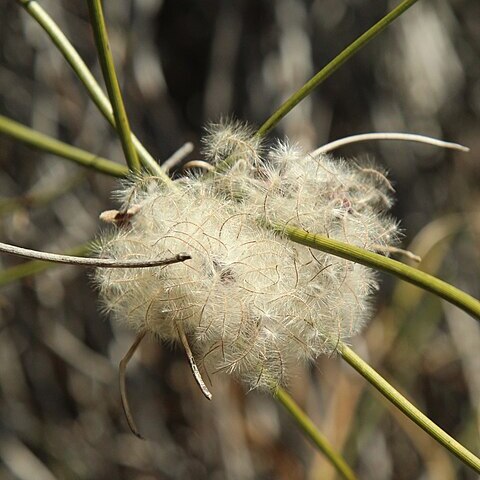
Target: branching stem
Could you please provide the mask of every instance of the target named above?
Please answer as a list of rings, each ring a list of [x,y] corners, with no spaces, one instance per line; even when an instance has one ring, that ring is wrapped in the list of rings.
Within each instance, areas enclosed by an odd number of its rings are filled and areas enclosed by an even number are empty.
[[[85,63],[76,50],[55,22],[36,0],[16,0],[26,11],[43,29],[48,35],[69,64],[78,78],[84,85],[88,93],[101,113],[115,129],[116,125],[111,104]],[[163,171],[158,163],[141,143],[136,136],[132,134],[132,141],[145,167],[152,173],[158,176],[163,182],[168,184],[172,181],[169,178]]]

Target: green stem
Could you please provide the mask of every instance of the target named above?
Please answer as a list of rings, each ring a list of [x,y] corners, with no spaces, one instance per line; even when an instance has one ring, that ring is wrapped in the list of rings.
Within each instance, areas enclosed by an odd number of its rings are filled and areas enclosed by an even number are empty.
[[[299,228],[287,225],[277,224],[270,224],[272,228],[297,243],[338,256],[345,259],[392,274],[408,282],[435,294],[460,308],[474,317],[480,320],[480,301],[459,289],[433,276],[400,262],[384,256],[341,241],[328,238],[322,235],[309,233]]]
[[[400,410],[435,440],[459,458],[459,459],[480,474],[480,459],[450,436],[427,417],[402,395],[397,390],[345,344],[339,344],[338,350],[342,357],[383,395]]]
[[[363,34],[354,41],[305,84],[285,101],[264,123],[257,132],[257,136],[264,136],[286,115],[315,88],[323,82],[352,56],[356,53],[366,44],[377,35],[418,0],[404,0],[399,5]]]
[[[140,172],[141,166],[131,139],[131,132],[119,85],[115,70],[113,58],[110,47],[101,2],[101,0],[88,0],[89,12],[100,62],[110,101],[112,105],[115,122],[126,160],[130,170],[136,172]]]
[[[21,279],[44,271],[59,265],[57,264],[46,261],[36,260],[27,261],[6,269],[0,271],[0,287]],[[87,254],[91,249],[91,244],[87,242],[87,244],[75,247],[69,250],[65,253],[66,255],[83,256]]]
[[[55,139],[23,125],[0,114],[0,133],[3,133],[32,147],[60,156],[84,166],[109,175],[117,177],[125,177],[128,173],[128,169],[121,165]]]
[[[55,22],[41,6],[34,0],[16,0],[27,12],[44,30],[49,36],[71,67],[76,75],[83,84],[91,98],[94,102],[101,113],[114,128],[116,128],[115,120],[110,102],[91,73],[83,60]],[[150,154],[141,143],[136,136],[132,134],[132,141],[139,156],[143,164],[149,171],[157,176],[166,183],[170,182],[169,178]]]
[[[291,415],[304,433],[327,458],[332,464],[340,475],[345,479],[350,480],[354,480],[357,478],[342,456],[336,452],[323,435],[316,427],[306,413],[302,411],[289,394],[283,388],[278,388],[275,394],[277,399]]]

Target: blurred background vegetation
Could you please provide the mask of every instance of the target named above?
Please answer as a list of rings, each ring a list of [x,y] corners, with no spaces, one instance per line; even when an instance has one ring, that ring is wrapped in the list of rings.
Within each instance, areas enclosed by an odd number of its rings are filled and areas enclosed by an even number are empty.
[[[133,334],[115,326],[100,314],[88,271],[72,267],[59,267],[0,287],[0,479],[334,479],[334,471],[301,435],[290,418],[268,395],[247,392],[224,376],[213,376],[213,402],[207,402],[196,387],[182,351],[153,341],[145,342],[128,369],[129,396],[140,430],[150,441],[142,442],[129,432],[121,409],[117,383],[117,365],[133,340]],[[480,230],[480,3],[476,0],[422,0],[337,72],[281,122],[274,134],[295,140],[308,149],[344,136],[373,131],[404,131],[435,136],[470,146],[469,154],[398,142],[359,144],[343,149],[338,155],[369,156],[388,169],[399,196],[393,212],[405,231],[404,245],[423,257],[422,267],[479,298]],[[189,140],[197,147],[189,159],[200,157],[200,140],[205,122],[231,115],[259,126],[286,97],[396,4],[382,0],[281,0],[275,1],[139,0],[104,3],[110,38],[132,128],[160,162]],[[411,398],[431,418],[474,451],[479,451],[480,359],[479,324],[458,310],[411,286],[385,277],[377,299],[376,315],[362,336],[353,340],[354,348]],[[322,358],[307,371],[299,371],[288,389],[362,479],[472,479],[477,477],[389,405],[339,358]],[[0,0],[0,113],[64,141],[123,163],[120,143],[46,35],[13,0]],[[110,195],[116,180],[32,150],[0,135],[0,241],[51,252],[64,251],[94,238],[100,227],[99,212],[116,206]],[[73,43],[97,77],[101,78],[86,6],[83,0],[41,1]],[[0,268],[7,269],[23,261],[2,255]]]

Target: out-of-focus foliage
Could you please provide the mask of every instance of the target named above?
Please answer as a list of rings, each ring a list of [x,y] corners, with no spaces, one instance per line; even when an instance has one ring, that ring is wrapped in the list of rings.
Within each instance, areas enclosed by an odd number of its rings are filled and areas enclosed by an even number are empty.
[[[94,479],[202,479],[335,478],[330,466],[313,450],[271,398],[254,392],[246,396],[242,387],[221,376],[213,376],[213,402],[207,402],[194,384],[183,354],[154,341],[145,342],[129,369],[129,393],[139,428],[151,440],[142,442],[130,434],[123,419],[116,380],[117,364],[133,340],[132,334],[100,317],[88,272],[62,266],[1,289],[0,300],[0,477],[27,479],[75,478]],[[478,212],[480,167],[480,6],[476,0],[423,0],[349,62],[281,122],[275,134],[297,140],[306,149],[343,136],[370,131],[407,131],[435,136],[469,145],[471,154],[445,152],[431,147],[399,143],[361,144],[343,149],[344,156],[368,154],[389,170],[399,195],[394,214],[402,220],[406,245],[416,237],[412,250],[424,257],[425,268],[478,297],[480,219]],[[385,1],[318,0],[236,1],[138,0],[134,2],[104,2],[110,37],[132,127],[154,156],[162,160],[189,139],[198,147],[204,123],[229,114],[259,125],[292,92],[393,6]],[[421,408],[450,433],[478,452],[478,406],[480,402],[480,332],[475,321],[415,288],[385,278],[379,299],[378,314],[354,347],[412,397]],[[473,474],[395,411],[386,408],[374,392],[337,358],[326,358],[293,379],[289,390],[363,479],[474,478]],[[52,136],[120,162],[123,158],[119,140],[94,107],[48,38],[14,1],[0,0],[0,112]],[[2,241],[49,251],[62,251],[93,238],[99,227],[98,213],[115,205],[109,197],[116,181],[90,172],[78,180],[79,168],[62,160],[38,153],[0,136],[0,229]],[[76,0],[42,2],[100,79],[85,1]],[[20,262],[14,258],[0,257],[2,269]],[[49,202],[37,200],[46,191]]]

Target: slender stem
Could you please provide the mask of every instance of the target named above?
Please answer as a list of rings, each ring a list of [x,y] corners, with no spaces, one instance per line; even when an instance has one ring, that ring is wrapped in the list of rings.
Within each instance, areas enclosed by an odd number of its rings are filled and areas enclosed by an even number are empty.
[[[146,334],[144,330],[138,334],[134,342],[120,362],[119,365],[119,385],[122,405],[126,419],[130,429],[134,435],[143,440],[145,439],[140,433],[138,428],[135,422],[129,405],[126,384],[126,369],[130,360],[138,348]]]
[[[377,35],[399,16],[414,4],[418,0],[404,0],[399,5],[363,34],[354,41],[305,84],[284,102],[264,123],[257,132],[257,136],[264,136],[286,115],[315,88],[323,82],[352,56],[356,53],[367,43]]]
[[[65,264],[90,267],[115,268],[145,268],[172,264],[185,261],[191,259],[190,255],[182,253],[166,259],[144,260],[122,260],[87,257],[78,257],[69,255],[55,254],[27,249],[3,243],[0,242],[0,252],[32,259]]]
[[[112,176],[119,177],[125,177],[128,173],[128,169],[121,165],[55,139],[23,125],[0,114],[0,133],[3,133],[32,147],[54,154],[75,162],[81,165]]]
[[[322,146],[309,154],[314,156],[332,151],[343,146],[364,141],[381,140],[385,140],[408,141],[422,143],[464,152],[470,152],[469,148],[459,144],[440,140],[426,136],[414,134],[395,132],[378,132],[372,133],[361,134],[345,137],[329,143]]]
[[[421,263],[422,259],[421,257],[408,250],[407,250],[392,246],[372,245],[373,249],[377,252],[392,254],[397,254],[402,255],[417,263]]]
[[[480,474],[480,459],[444,431],[427,417],[410,402],[377,372],[371,367],[352,350],[344,344],[339,344],[338,349],[343,358],[382,394],[400,410],[436,441],[442,445],[459,458],[459,459]]]
[[[192,373],[197,384],[204,395],[208,400],[212,400],[212,395],[205,383],[196,364],[196,362],[183,327],[180,322],[176,322],[176,329],[187,357]]]
[[[23,278],[35,275],[55,266],[59,264],[37,260],[31,260],[0,271],[0,287],[1,287]],[[85,244],[73,248],[67,251],[66,254],[71,255],[86,255],[91,249],[91,244]]]
[[[328,238],[322,235],[314,234],[293,226],[278,224],[269,224],[273,229],[287,237],[294,242],[344,258],[348,260],[392,274],[408,282],[433,293],[457,306],[477,319],[480,319],[480,301],[459,289],[441,280],[418,269],[384,256],[341,241]]]
[[[346,259],[369,267],[381,270],[394,275],[408,282],[437,295],[462,309],[476,318],[480,320],[480,301],[463,291],[425,272],[400,262],[356,246],[320,235],[307,232],[303,229],[286,224],[271,223],[264,219],[259,221],[293,241]]]
[[[291,415],[304,433],[327,458],[343,478],[349,480],[354,480],[357,478],[343,457],[337,452],[333,448],[323,434],[317,428],[305,412],[303,412],[290,395],[283,388],[278,388],[275,394],[277,399]]]
[[[136,172],[140,172],[141,166],[131,139],[131,132],[119,85],[115,70],[114,63],[102,8],[101,0],[88,0],[89,12],[100,62],[110,101],[112,105],[115,122],[126,160],[130,170]]]
[[[165,173],[167,173],[173,168],[179,165],[180,162],[194,150],[194,146],[192,142],[187,142],[182,146],[167,159],[163,162],[161,166]]]
[[[44,30],[49,36],[71,67],[76,75],[83,84],[91,98],[94,102],[101,113],[114,128],[116,128],[115,120],[110,102],[91,73],[87,66],[71,43],[66,37],[58,26],[43,8],[34,0],[16,0],[27,12]],[[170,179],[163,171],[160,166],[140,142],[136,136],[132,134],[132,140],[139,156],[144,166],[164,182],[169,183]]]

